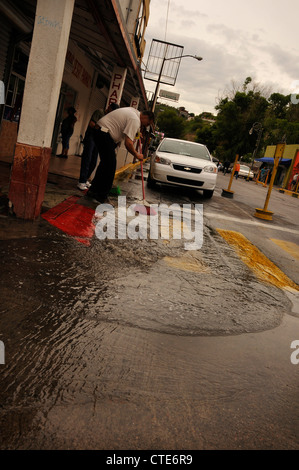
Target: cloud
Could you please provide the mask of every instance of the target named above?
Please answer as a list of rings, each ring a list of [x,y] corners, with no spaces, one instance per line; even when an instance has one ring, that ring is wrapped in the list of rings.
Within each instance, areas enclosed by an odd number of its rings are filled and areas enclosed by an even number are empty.
[[[243,38],[244,34],[241,30],[230,28],[223,24],[210,24],[207,26],[207,30],[209,30],[209,33],[216,34],[223,37],[230,42],[231,41],[240,41],[240,38]]]
[[[190,58],[183,58],[181,63],[176,85],[174,91],[181,94],[181,101],[189,103],[191,108],[189,110],[198,114],[203,111],[208,111],[215,112],[214,108],[221,93],[228,85],[232,79],[234,79],[243,83],[246,77],[251,75],[252,69],[249,64],[250,62],[248,55],[244,55],[236,56],[229,52],[225,46],[220,44],[214,45],[206,41],[199,40],[195,38],[192,39],[188,38],[185,43],[184,54],[195,54],[203,56],[203,61],[198,62]],[[178,36],[173,39],[178,42],[181,38]]]
[[[201,55],[204,61],[198,62],[190,58],[182,59],[175,87],[164,87],[180,94],[180,102],[173,106],[184,106],[191,112],[198,114],[204,111],[216,112],[214,108],[218,100],[231,85],[232,80],[241,85],[249,75],[257,82],[261,84],[261,89],[266,88],[287,94],[293,80],[299,80],[298,63],[298,51],[293,47],[288,47],[286,42],[282,42],[277,46],[277,34],[270,34],[270,26],[274,19],[265,23],[257,22],[253,18],[245,25],[246,15],[242,17],[242,26],[236,17],[235,24],[220,20],[225,19],[224,8],[215,10],[215,15],[203,13],[196,5],[193,11],[190,7],[191,3],[186,3],[190,9],[172,0],[167,29],[167,42],[184,45],[184,54]],[[148,42],[147,53],[150,47],[150,43],[152,38],[165,40],[166,13],[160,8],[161,0],[152,0],[151,7],[160,13],[150,18],[146,37]],[[273,33],[277,32],[272,23]],[[211,7],[203,11],[211,11]],[[231,8],[231,16],[235,13]]]
[[[184,39],[188,36],[191,31],[198,31],[198,24],[201,23],[209,17],[197,9],[188,9],[172,0],[170,3],[170,10],[167,18],[167,4],[165,1],[162,7],[162,0],[151,0],[150,9],[150,19],[148,27],[152,31],[153,37],[159,38],[165,40],[165,33],[167,33],[167,41],[172,42],[169,36],[172,30],[177,31],[181,31],[181,34]],[[156,15],[157,11],[159,11],[159,15]]]
[[[299,60],[299,54],[297,51],[291,52],[281,48],[278,44],[270,44],[272,45],[262,46],[262,50],[269,56],[271,60],[283,74],[287,73],[289,76],[293,76],[294,79],[299,79],[299,66],[298,68]]]
[[[172,1],[171,4],[171,16],[176,17],[182,19],[188,19],[186,20],[194,19],[192,20],[199,19],[204,19],[208,18],[208,15],[204,13],[197,9],[187,9],[183,6],[177,3]]]

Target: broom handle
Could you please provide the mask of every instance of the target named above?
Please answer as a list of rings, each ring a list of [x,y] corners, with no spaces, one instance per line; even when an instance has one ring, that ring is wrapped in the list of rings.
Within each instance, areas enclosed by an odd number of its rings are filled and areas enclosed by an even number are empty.
[[[143,168],[143,163],[144,162],[140,161],[141,170],[142,182],[142,188],[143,196],[143,200],[145,200],[145,190],[144,185]],[[139,138],[139,152],[142,153],[141,145],[141,141]]]
[[[141,167],[142,183],[143,199],[144,201],[145,199],[145,191],[144,184],[143,169],[143,164],[141,161]]]

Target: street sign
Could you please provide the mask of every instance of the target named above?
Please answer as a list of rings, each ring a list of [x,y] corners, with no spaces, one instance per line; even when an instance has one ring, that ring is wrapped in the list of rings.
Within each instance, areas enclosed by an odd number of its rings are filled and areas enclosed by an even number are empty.
[[[159,92],[159,96],[162,98],[167,99],[169,100],[178,102],[180,97],[180,94],[165,90],[160,90]]]

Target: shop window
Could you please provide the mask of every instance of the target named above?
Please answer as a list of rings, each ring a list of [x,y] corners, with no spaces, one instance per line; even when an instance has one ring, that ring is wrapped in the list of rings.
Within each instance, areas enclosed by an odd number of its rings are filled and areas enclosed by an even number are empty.
[[[25,84],[25,79],[28,63],[28,56],[22,52],[21,48],[17,48],[15,52],[11,76],[7,88],[7,92],[5,102],[4,114],[3,118],[6,120],[10,120],[15,122],[19,122],[22,104],[24,88]]]
[[[15,122],[19,122],[22,103],[25,82],[24,78],[18,76],[13,73],[12,72],[8,86],[6,99],[4,113],[4,120],[10,120]]]
[[[13,72],[20,76],[25,77],[27,72],[28,62],[28,55],[27,55],[19,48],[17,48],[15,52],[13,66]]]

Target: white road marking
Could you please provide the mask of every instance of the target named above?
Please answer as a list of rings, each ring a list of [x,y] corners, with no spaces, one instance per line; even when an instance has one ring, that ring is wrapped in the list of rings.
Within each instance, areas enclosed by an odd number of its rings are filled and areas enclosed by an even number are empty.
[[[233,217],[225,216],[223,214],[204,212],[204,216],[212,218],[219,219],[232,222],[236,222],[240,224],[246,224],[261,227],[272,230],[277,230],[290,233],[297,234],[299,235],[299,231],[297,230],[290,229],[283,227],[273,225],[269,226],[265,224],[257,222],[253,220],[247,219],[241,219]]]

